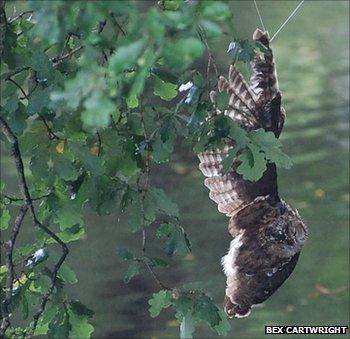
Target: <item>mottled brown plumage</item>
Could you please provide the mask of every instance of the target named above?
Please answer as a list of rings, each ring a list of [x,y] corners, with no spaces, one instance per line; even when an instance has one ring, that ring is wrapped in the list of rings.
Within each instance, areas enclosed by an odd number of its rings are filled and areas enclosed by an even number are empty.
[[[277,186],[277,173],[275,164],[268,164],[266,170],[261,179],[255,182],[246,181],[235,171],[240,162],[234,161],[229,173],[223,174],[221,162],[227,155],[229,151],[234,145],[230,144],[223,148],[204,152],[198,155],[200,160],[200,169],[206,177],[204,184],[210,189],[209,197],[218,204],[219,211],[230,217],[228,229],[233,238],[229,251],[222,261],[227,280],[224,304],[226,313],[231,317],[244,317],[249,315],[252,306],[264,301],[273,294],[292,272],[297,262],[301,249],[307,239],[307,229],[296,211],[279,198]],[[225,114],[249,131],[261,128],[274,133],[278,138],[282,130],[286,114],[281,106],[281,94],[279,89],[273,55],[269,45],[269,34],[258,29],[254,32],[253,39],[268,47],[269,53],[256,55],[252,63],[252,74],[249,86],[236,66],[230,65],[228,80],[222,76],[218,79],[218,92],[226,91],[229,95],[229,106],[222,112],[217,110],[216,114]],[[209,96],[214,102],[217,93],[213,90]]]

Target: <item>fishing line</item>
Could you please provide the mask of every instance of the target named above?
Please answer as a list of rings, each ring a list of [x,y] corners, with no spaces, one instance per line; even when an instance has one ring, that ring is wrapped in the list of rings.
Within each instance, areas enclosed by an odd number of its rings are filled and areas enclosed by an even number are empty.
[[[284,22],[280,27],[275,33],[270,40],[271,43],[274,39],[283,28],[296,13],[301,6],[304,2],[306,0],[302,0],[290,15]]]
[[[262,17],[260,13],[259,9],[257,5],[256,0],[254,0],[254,4],[259,18],[263,29],[265,32],[266,30],[264,23],[262,19]]]

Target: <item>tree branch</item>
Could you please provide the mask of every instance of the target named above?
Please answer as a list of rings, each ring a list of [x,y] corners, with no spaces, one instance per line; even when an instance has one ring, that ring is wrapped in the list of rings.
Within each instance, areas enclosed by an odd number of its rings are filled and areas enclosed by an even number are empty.
[[[142,173],[145,177],[144,182],[141,186],[141,174],[138,180],[138,189],[141,195],[141,202],[142,224],[142,238],[141,249],[143,257],[145,257],[146,251],[146,223],[147,221],[145,215],[145,199],[147,192],[149,188],[150,170],[150,159],[151,155],[149,142],[150,143],[146,129],[144,118],[144,113],[142,108],[141,111],[141,124],[144,137],[146,150],[146,154],[144,163],[144,167]],[[168,287],[163,283],[162,283],[155,273],[153,269],[148,262],[144,258],[143,263],[144,263],[154,279],[159,285],[162,289],[172,290]]]
[[[11,312],[9,308],[12,302],[13,284],[15,274],[14,270],[13,257],[13,251],[17,237],[21,227],[24,218],[28,209],[28,205],[23,205],[20,209],[19,213],[15,221],[14,226],[11,233],[11,237],[9,241],[5,243],[6,255],[6,260],[7,274],[6,287],[5,298],[2,303],[3,317],[0,329],[0,337],[3,337],[7,329],[11,324],[10,320]]]
[[[32,199],[28,187],[24,172],[24,168],[22,159],[17,138],[4,119],[0,115],[0,126],[4,134],[7,138],[11,145],[11,156],[13,157],[17,171],[19,186],[27,207],[28,207],[32,217],[33,224],[42,230],[57,243],[59,244],[62,250],[62,254],[58,261],[54,266],[51,277],[51,284],[47,293],[43,297],[41,303],[40,308],[33,318],[34,320],[32,330],[34,331],[40,317],[44,311],[48,300],[51,295],[52,294],[56,284],[57,276],[59,270],[69,252],[67,245],[52,231],[38,220]]]
[[[5,10],[5,0],[0,0],[0,57],[2,57],[3,52],[4,48],[5,38],[6,34],[7,22]]]

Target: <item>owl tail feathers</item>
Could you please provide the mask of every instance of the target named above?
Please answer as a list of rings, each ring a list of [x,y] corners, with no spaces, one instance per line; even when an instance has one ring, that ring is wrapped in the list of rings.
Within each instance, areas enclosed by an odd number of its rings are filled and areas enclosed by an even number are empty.
[[[264,45],[268,47],[269,46],[269,42],[270,38],[269,34],[266,30],[265,32],[257,28],[253,34],[253,39],[254,41],[258,41],[262,43]]]
[[[231,300],[229,296],[225,295],[224,302],[224,309],[226,313],[229,318],[244,318],[249,316],[251,312],[251,307],[249,306],[240,305],[233,302]]]

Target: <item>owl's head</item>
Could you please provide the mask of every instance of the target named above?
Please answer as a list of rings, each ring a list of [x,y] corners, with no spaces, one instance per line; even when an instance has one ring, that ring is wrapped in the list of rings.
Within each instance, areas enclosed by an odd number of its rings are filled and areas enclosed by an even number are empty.
[[[277,251],[280,256],[290,256],[300,251],[302,247],[305,243],[307,239],[308,234],[307,229],[305,225],[302,221],[297,212],[298,211],[293,210],[287,205],[283,202],[283,209],[277,218],[276,218],[266,227],[265,231],[265,235],[267,240],[270,244],[273,251]]]

